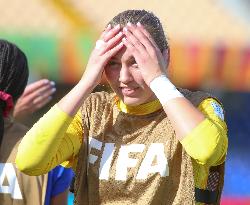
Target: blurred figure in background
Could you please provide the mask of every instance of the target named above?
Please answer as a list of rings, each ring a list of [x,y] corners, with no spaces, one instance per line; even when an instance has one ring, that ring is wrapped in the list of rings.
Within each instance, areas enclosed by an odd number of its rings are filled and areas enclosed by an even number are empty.
[[[33,113],[44,106],[49,102],[52,100],[52,94],[56,91],[55,84],[53,81],[49,81],[48,79],[42,79],[27,85],[23,93],[17,101],[14,108],[13,115],[15,119],[20,119],[24,117]]]
[[[31,84],[26,87],[28,78],[28,66],[25,54],[15,45],[4,40],[0,40],[0,204],[7,205],[17,204],[24,205],[54,205],[58,204],[63,205],[67,205],[67,198],[68,190],[72,176],[71,170],[58,166],[45,175],[33,177],[28,176],[18,171],[15,167],[14,161],[17,150],[17,147],[21,139],[28,129],[21,124],[15,122],[12,113],[16,119],[25,115],[29,115],[46,104],[51,100],[52,95],[55,91],[55,84],[46,79],[41,80]]]

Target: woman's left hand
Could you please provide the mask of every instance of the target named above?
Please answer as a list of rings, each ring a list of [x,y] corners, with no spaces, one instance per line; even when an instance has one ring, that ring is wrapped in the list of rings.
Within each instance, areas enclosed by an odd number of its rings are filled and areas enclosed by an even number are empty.
[[[44,106],[49,102],[52,100],[52,96],[55,92],[56,91],[54,82],[47,79],[42,79],[27,85],[22,95],[18,99],[14,108],[13,114],[14,118],[19,119],[20,119],[33,113],[38,110]]]
[[[157,45],[147,30],[139,23],[135,25],[128,23],[126,27],[124,27],[123,32],[127,38],[123,38],[123,42],[124,44],[132,53],[140,70],[145,82],[149,86],[150,82],[157,77],[163,74],[167,75],[166,74],[167,70],[167,55],[166,51],[161,52]]]

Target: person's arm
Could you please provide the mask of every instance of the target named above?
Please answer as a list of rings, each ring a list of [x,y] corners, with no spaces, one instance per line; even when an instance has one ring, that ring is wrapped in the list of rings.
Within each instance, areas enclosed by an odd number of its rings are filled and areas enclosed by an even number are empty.
[[[76,132],[82,134],[82,130],[78,131],[74,130],[74,126],[70,126],[74,116],[85,100],[100,81],[105,66],[110,58],[118,52],[124,45],[119,41],[121,41],[122,34],[119,26],[112,28],[109,25],[102,34],[99,41],[103,43],[97,45],[91,54],[85,71],[79,83],[46,114],[32,127],[24,137],[19,147],[16,159],[17,168],[29,175],[39,175],[47,172],[63,161],[72,159],[79,150],[79,138],[74,136]],[[75,143],[77,144],[75,149]]]
[[[109,25],[102,34],[100,38],[102,38],[96,42],[99,42],[94,49],[91,54],[84,74],[79,82],[58,104],[59,107],[66,113],[71,116],[75,116],[74,115],[88,96],[99,83],[101,80],[102,74],[106,65],[111,57],[117,53],[123,46],[123,43],[121,42],[122,32],[120,32],[120,27],[119,25],[113,28]]]
[[[164,110],[167,114],[175,130],[177,136],[180,141],[184,137],[194,128],[202,121],[205,119],[204,115],[196,108],[185,98],[178,92],[174,85],[173,86],[167,77],[166,71],[168,59],[168,50],[160,51],[158,47],[149,33],[143,26],[139,23],[135,25],[128,23],[124,30],[126,38],[122,38],[125,45],[131,52],[134,56],[140,70],[142,76],[145,82],[151,89],[160,101],[163,106]]]
[[[26,174],[31,175],[39,175],[44,174],[48,172],[56,166],[61,163],[65,161],[69,161],[73,163],[81,146],[83,134],[82,119],[81,110],[76,114],[74,118],[70,117],[59,108],[55,105],[27,132],[25,136],[20,143],[16,157],[16,164],[18,169]]]
[[[73,173],[71,169],[68,169],[61,166],[57,166],[52,172],[53,173],[51,177],[52,182],[51,186],[50,205],[67,205],[68,197],[69,186],[70,186],[73,177]]]
[[[198,109],[205,115],[205,119],[198,125],[180,141],[186,151],[192,158],[196,160],[196,162],[203,165],[214,166],[218,165],[224,162],[226,156],[228,144],[227,131],[227,126],[224,120],[224,112],[221,104],[216,100],[212,98],[208,98],[200,103]]]
[[[201,135],[198,141],[202,145],[200,151],[196,153],[196,160],[201,161],[201,163],[208,163],[215,152],[222,152],[222,154],[226,151],[219,146],[213,149],[209,150],[208,146],[204,143],[202,129],[199,128],[203,126],[206,127],[209,123],[210,128],[207,134],[210,134],[206,137],[213,137],[209,140],[213,140],[223,141],[227,147],[227,143],[223,140],[225,136],[221,134],[220,129],[211,119],[207,118],[205,114],[194,106],[189,100],[184,97],[170,81],[167,76],[166,71],[168,56],[168,50],[160,51],[153,39],[144,27],[138,22],[136,26],[129,23],[124,29],[124,31],[126,38],[122,38],[125,45],[131,52],[135,58],[143,78],[147,85],[149,86],[161,103],[176,133],[176,137],[181,141],[183,140],[191,133],[197,132],[197,135]]]

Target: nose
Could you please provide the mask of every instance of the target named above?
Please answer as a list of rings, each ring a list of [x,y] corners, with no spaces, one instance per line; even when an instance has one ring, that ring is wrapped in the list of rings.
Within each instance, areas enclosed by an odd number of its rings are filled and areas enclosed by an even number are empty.
[[[119,81],[126,84],[127,83],[133,80],[133,78],[129,69],[126,65],[122,65],[121,69],[120,70]]]

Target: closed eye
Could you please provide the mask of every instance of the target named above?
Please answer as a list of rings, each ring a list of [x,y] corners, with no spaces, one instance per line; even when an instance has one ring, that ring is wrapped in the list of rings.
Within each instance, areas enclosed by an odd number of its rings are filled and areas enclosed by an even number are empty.
[[[120,66],[120,63],[119,62],[110,60],[107,65],[108,66]]]
[[[130,64],[133,68],[138,68],[138,65],[136,61],[131,61]]]
[[[129,61],[130,66],[132,66],[134,68],[138,68],[138,65],[134,58],[130,58],[132,59]]]

